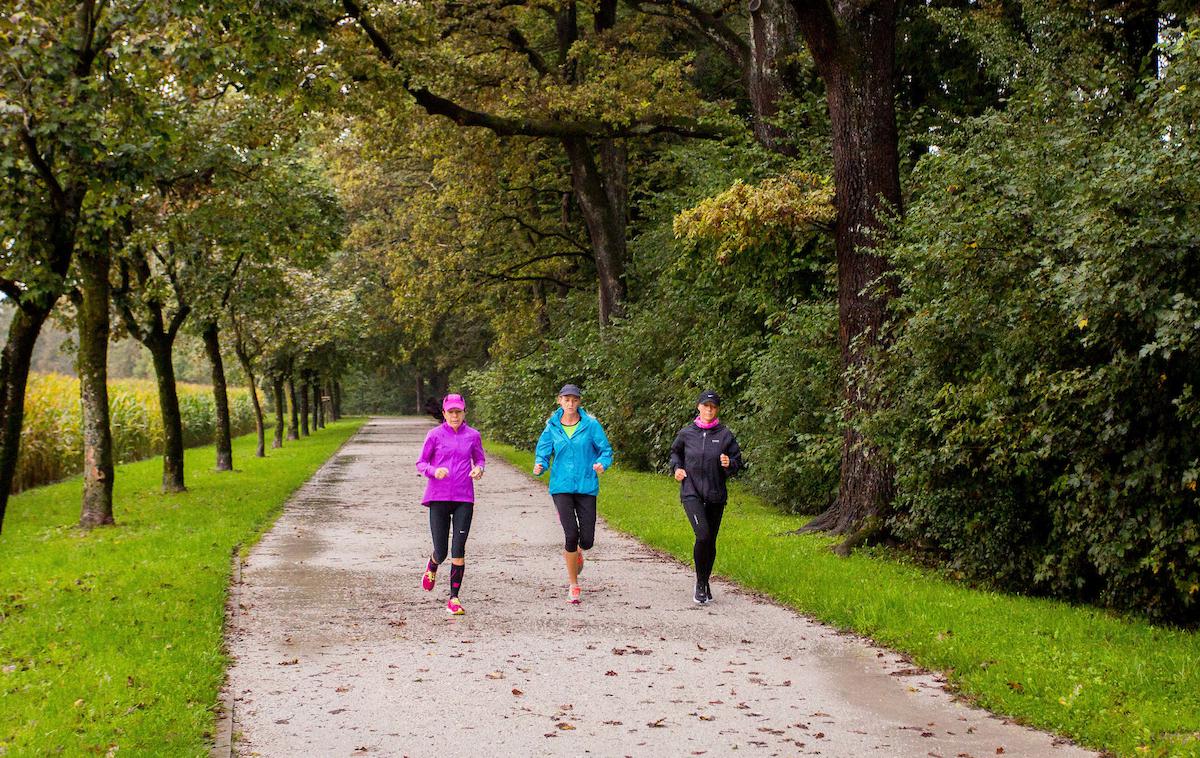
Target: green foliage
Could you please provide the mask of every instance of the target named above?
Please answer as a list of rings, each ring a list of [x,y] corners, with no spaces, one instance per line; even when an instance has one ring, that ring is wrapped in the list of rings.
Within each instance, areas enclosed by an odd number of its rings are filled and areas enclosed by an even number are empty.
[[[363,422],[346,419],[257,459],[252,435],[234,440],[235,472],[212,471],[212,448],[188,450],[189,492],[161,495],[161,466],[156,460],[123,465],[116,471],[114,501],[119,526],[85,531],[73,527],[78,518],[79,479],[25,492],[10,499],[0,555],[0,659],[4,662],[0,677],[0,752],[9,755],[206,755],[210,751],[217,699],[227,663],[223,635],[232,550],[254,541],[272,522],[284,502]]]
[[[912,201],[894,253],[902,289],[896,347],[878,383],[892,403],[875,421],[875,433],[891,447],[898,469],[899,487],[895,525],[903,538],[938,550],[960,572],[1011,589],[1053,594],[1183,622],[1200,621],[1200,513],[1196,490],[1200,409],[1193,400],[1200,375],[1200,306],[1194,293],[1200,249],[1200,152],[1195,137],[1200,108],[1200,37],[1189,31],[1169,47],[1165,75],[1131,89],[1109,71],[1073,65],[1073,53],[1016,92],[1005,110],[974,119],[917,168]]]
[[[780,316],[764,347],[752,358],[748,387],[740,401],[747,406],[737,431],[743,449],[755,462],[746,479],[750,488],[786,512],[814,514],[829,506],[837,494],[842,437],[838,432],[838,372],[836,307],[832,302],[797,303],[789,312]]]
[[[22,439],[14,481],[14,492],[72,476],[82,470],[82,440],[78,379],[61,375],[31,374],[28,386]],[[160,454],[164,446],[156,384],[148,380],[117,380],[109,383],[109,402],[115,461],[122,464]],[[215,431],[216,415],[211,386],[180,384],[178,388],[185,447],[211,444]],[[232,387],[228,388],[232,434],[242,434],[254,429],[255,421],[248,390]]]

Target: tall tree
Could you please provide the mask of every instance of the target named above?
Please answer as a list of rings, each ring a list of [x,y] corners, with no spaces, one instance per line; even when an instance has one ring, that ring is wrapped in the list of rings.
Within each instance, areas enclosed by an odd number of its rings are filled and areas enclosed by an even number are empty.
[[[808,524],[809,529],[843,533],[859,529],[869,517],[885,513],[894,495],[894,469],[885,455],[859,432],[854,420],[874,407],[874,400],[856,377],[865,370],[872,351],[881,345],[888,304],[894,294],[893,283],[885,279],[891,268],[886,258],[876,252],[890,217],[902,211],[895,101],[896,0],[847,0],[792,1],[801,32],[826,88],[831,123],[837,217],[835,224],[838,289],[839,341],[845,385],[844,396],[847,412],[843,441],[839,493],[834,506]]]
[[[500,0],[469,4],[447,3],[399,11],[399,17],[370,12],[362,3],[343,0],[346,14],[355,19],[382,61],[401,75],[398,84],[425,111],[465,127],[482,127],[503,138],[528,137],[557,141],[569,165],[572,196],[586,224],[597,278],[599,319],[603,324],[624,313],[628,188],[626,139],[657,134],[713,137],[729,131],[703,119],[702,99],[689,96],[680,64],[638,52],[617,42],[627,34],[646,34],[646,30],[618,30],[617,1],[605,0],[583,6],[592,16],[581,18],[581,7],[574,1],[560,3],[549,15],[537,3]],[[412,12],[438,27],[439,44],[432,49],[422,40],[403,36],[403,26]],[[413,72],[424,67],[447,67],[449,76],[441,77],[455,93],[440,92]]]
[[[164,439],[162,488],[165,493],[185,491],[183,431],[173,357],[175,341],[191,310],[179,281],[173,241],[136,242],[118,261],[118,280],[112,294],[124,329],[147,348],[151,354],[158,392]]]
[[[18,305],[0,360],[0,419],[0,523],[1,527],[16,465],[24,416],[24,399],[32,352],[40,330],[59,297],[67,291],[66,279],[83,222],[84,204],[97,173],[105,173],[107,150],[100,144],[107,134],[101,127],[108,102],[104,95],[103,69],[99,64],[143,8],[125,3],[54,3],[40,13],[6,13],[0,16],[0,135],[3,196],[0,207],[0,234],[5,252],[0,260],[0,289]]]

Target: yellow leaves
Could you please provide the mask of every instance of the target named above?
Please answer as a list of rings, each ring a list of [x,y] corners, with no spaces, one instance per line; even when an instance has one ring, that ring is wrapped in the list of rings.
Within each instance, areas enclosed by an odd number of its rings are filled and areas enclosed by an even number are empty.
[[[1077,327],[1082,330],[1086,328],[1089,322],[1087,317],[1080,317],[1077,321]]]
[[[737,254],[760,245],[780,233],[790,234],[830,226],[835,219],[834,190],[830,178],[801,172],[793,172],[769,179],[754,187],[738,180],[727,190],[677,215],[673,225],[675,238],[693,241],[713,241],[718,243],[716,258],[721,265],[728,265]]]

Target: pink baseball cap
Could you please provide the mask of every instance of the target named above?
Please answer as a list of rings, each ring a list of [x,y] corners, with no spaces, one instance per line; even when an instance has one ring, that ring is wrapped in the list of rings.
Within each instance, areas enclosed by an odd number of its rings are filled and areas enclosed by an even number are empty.
[[[449,394],[444,397],[442,405],[443,410],[458,409],[465,410],[465,402],[462,396],[458,394]]]

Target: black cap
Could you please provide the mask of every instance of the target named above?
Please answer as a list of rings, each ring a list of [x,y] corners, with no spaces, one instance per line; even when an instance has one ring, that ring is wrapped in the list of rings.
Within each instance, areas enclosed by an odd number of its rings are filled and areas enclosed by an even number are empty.
[[[581,398],[581,391],[577,385],[567,383],[561,388],[558,393],[559,396],[569,395]]]
[[[720,397],[716,392],[709,390],[701,392],[697,400],[697,404],[711,403],[718,406],[722,403]]]

